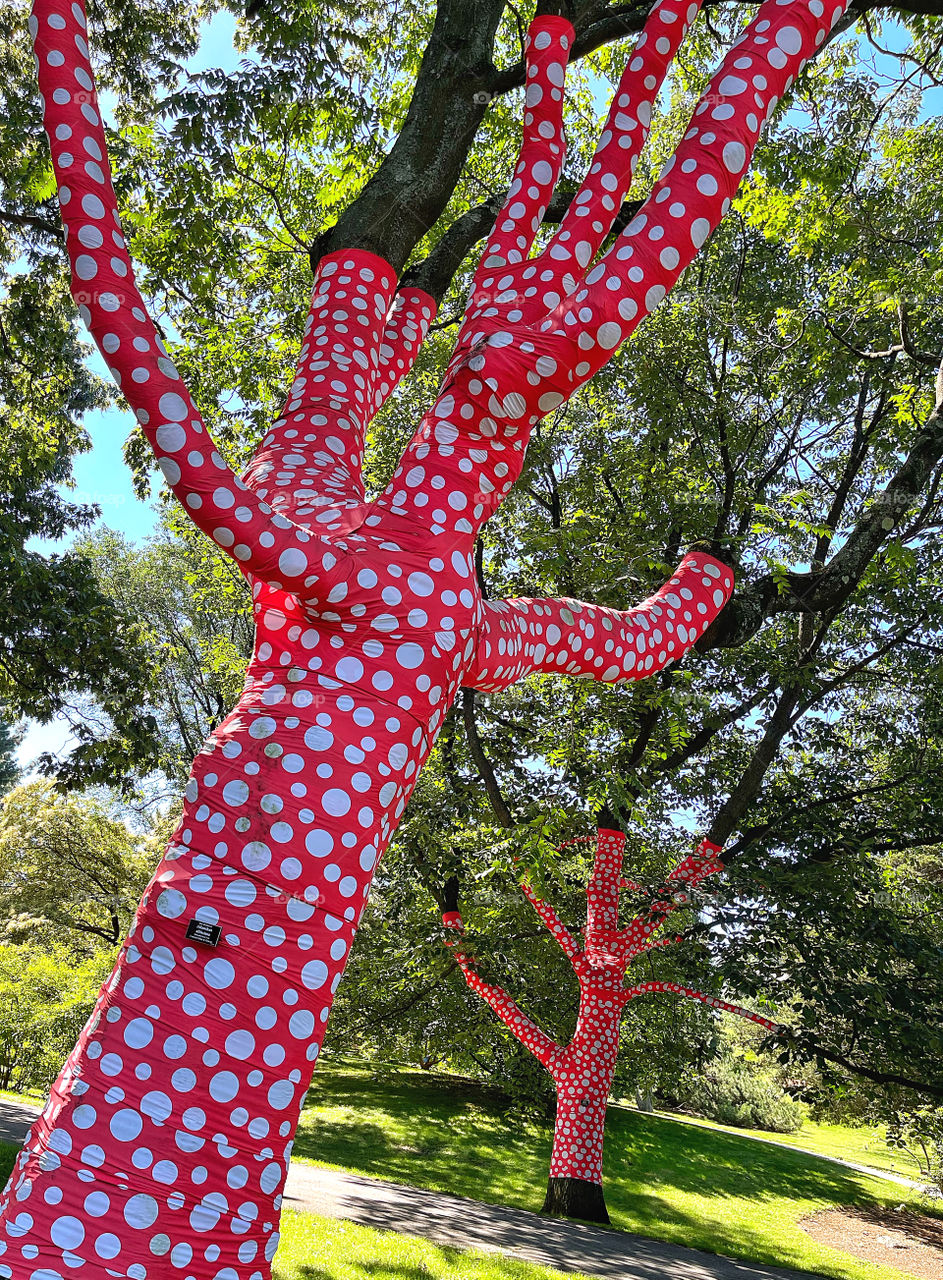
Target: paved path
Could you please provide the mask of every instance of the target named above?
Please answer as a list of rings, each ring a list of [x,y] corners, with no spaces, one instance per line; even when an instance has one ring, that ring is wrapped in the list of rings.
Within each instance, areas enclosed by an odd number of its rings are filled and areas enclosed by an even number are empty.
[[[543,1218],[536,1214],[295,1162],[291,1167],[285,1190],[285,1206],[326,1217],[341,1218],[364,1225],[424,1237],[439,1244],[462,1249],[472,1248],[539,1263],[564,1272],[575,1272],[617,1280],[810,1280],[809,1273],[757,1266],[628,1234],[561,1220]],[[38,1108],[0,1099],[0,1140],[21,1142]]]
[[[286,1187],[285,1206],[326,1217],[341,1218],[375,1228],[421,1236],[442,1245],[503,1255],[557,1269],[617,1280],[813,1280],[809,1273],[762,1267],[621,1232],[540,1216],[531,1212],[483,1203],[457,1196],[409,1187],[295,1162],[291,1167]]]
[[[22,1143],[33,1120],[41,1108],[6,1100],[0,1099],[0,1141],[18,1144]]]

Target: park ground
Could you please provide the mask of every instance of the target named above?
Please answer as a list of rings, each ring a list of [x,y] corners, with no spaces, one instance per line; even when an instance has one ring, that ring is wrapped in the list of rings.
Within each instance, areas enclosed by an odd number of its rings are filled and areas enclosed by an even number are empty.
[[[878,1131],[806,1124],[797,1135],[757,1135],[662,1114],[646,1116],[627,1106],[612,1105],[607,1133],[605,1186],[613,1228],[762,1265],[796,1269],[842,1280],[943,1280],[943,1220],[908,1188],[817,1157],[816,1153],[903,1175],[914,1175],[905,1158],[883,1146]],[[459,1077],[334,1059],[319,1067],[302,1116],[294,1160],[522,1209],[539,1210],[545,1187],[550,1138],[549,1128],[508,1115],[500,1095]],[[277,1280],[551,1280],[559,1272],[493,1256],[463,1253],[427,1241],[301,1213],[285,1213],[283,1244],[276,1259]],[[0,1169],[11,1163],[14,1147],[0,1148]]]

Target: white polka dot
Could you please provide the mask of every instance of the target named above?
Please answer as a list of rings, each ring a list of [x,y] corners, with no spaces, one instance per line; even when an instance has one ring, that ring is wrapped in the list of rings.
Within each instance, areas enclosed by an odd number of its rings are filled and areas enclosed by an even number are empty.
[[[722,154],[724,164],[730,173],[741,173],[746,163],[746,150],[743,144],[737,141],[725,143]]]
[[[204,968],[204,975],[207,985],[216,990],[222,990],[231,986],[235,978],[235,969],[230,962],[221,957],[213,957],[206,964]]]
[[[152,1196],[145,1194],[136,1194],[129,1199],[124,1209],[124,1218],[128,1225],[136,1229],[145,1229],[151,1226],[156,1221],[158,1214],[158,1203]]]
[[[247,801],[249,794],[249,787],[243,780],[231,780],[224,785],[222,794],[225,801],[228,805],[235,807],[241,806]]]
[[[288,576],[297,576],[305,572],[308,567],[308,558],[299,548],[289,548],[281,553],[278,563],[280,571]]]
[[[323,810],[332,816],[345,816],[351,808],[351,799],[344,790],[334,788],[327,791],[322,798]]]
[[[182,422],[187,418],[188,414],[187,404],[179,394],[174,392],[168,392],[161,396],[159,402],[159,412],[166,419],[173,422]]]
[[[328,970],[326,964],[320,960],[311,960],[303,968],[301,974],[302,983],[308,990],[316,990],[322,987],[328,978]]]
[[[420,645],[413,642],[408,642],[399,646],[396,651],[396,658],[399,665],[404,668],[410,670],[418,668],[424,660],[424,652]]]
[[[800,33],[795,27],[787,26],[778,32],[775,38],[777,46],[785,52],[790,55],[798,54],[801,48],[802,42]]]

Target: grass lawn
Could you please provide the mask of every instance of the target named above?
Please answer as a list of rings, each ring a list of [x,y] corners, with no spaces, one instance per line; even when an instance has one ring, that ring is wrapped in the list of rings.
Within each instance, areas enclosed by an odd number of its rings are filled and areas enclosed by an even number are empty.
[[[919,1181],[919,1171],[915,1163],[904,1152],[887,1148],[882,1128],[874,1126],[853,1127],[841,1125],[823,1124],[807,1119],[798,1133],[784,1134],[754,1130],[748,1131],[751,1136],[781,1143],[817,1154],[826,1155],[906,1177]],[[656,1114],[736,1135],[743,1135],[745,1131],[732,1126],[723,1125],[698,1117],[676,1116],[668,1111]]]
[[[612,1107],[607,1134],[605,1175],[607,1203],[615,1227],[760,1263],[798,1268],[846,1280],[901,1280],[902,1271],[859,1261],[814,1242],[796,1223],[820,1209],[844,1205],[896,1205],[909,1200],[905,1190],[797,1151],[757,1143],[740,1135]],[[335,1060],[323,1062],[316,1073],[295,1146],[295,1156],[377,1177],[530,1209],[539,1209],[545,1191],[550,1141],[549,1131],[536,1126],[508,1127],[487,1091],[454,1078],[412,1071],[384,1071],[377,1081],[369,1067]]]
[[[282,1241],[274,1262],[273,1280],[574,1280],[574,1273],[563,1273],[527,1263],[439,1246],[418,1238],[294,1212],[286,1212],[282,1218]]]
[[[33,1090],[26,1092],[19,1092],[7,1090],[0,1090],[0,1100],[31,1104],[38,1107],[44,1106],[48,1094]]]
[[[902,1280],[906,1272],[857,1260],[813,1241],[796,1224],[819,1209],[845,1205],[896,1205],[909,1199],[904,1189],[821,1160],[803,1151],[763,1144],[722,1127],[682,1123],[665,1115],[647,1116],[619,1105],[610,1111],[606,1151],[606,1195],[613,1224],[618,1228],[763,1264],[791,1267],[845,1280]],[[294,1156],[376,1177],[536,1210],[543,1199],[550,1143],[550,1130],[536,1125],[507,1124],[492,1093],[458,1078],[411,1070],[374,1069],[335,1058],[320,1064],[301,1121]],[[540,1268],[442,1248],[424,1241],[294,1213],[285,1216],[283,1245],[276,1259],[277,1280],[454,1280],[550,1280],[554,1273]],[[818,1140],[832,1153],[850,1156],[846,1131],[819,1126]],[[4,1181],[16,1148],[0,1146],[0,1172]]]

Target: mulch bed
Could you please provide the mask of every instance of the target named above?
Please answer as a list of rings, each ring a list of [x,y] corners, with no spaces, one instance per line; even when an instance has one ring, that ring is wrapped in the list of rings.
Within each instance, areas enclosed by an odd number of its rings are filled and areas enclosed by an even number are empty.
[[[797,1224],[819,1243],[845,1252],[859,1259],[888,1266],[925,1280],[943,1280],[943,1220],[929,1217],[905,1209],[850,1208],[843,1210],[829,1210],[816,1213]]]

